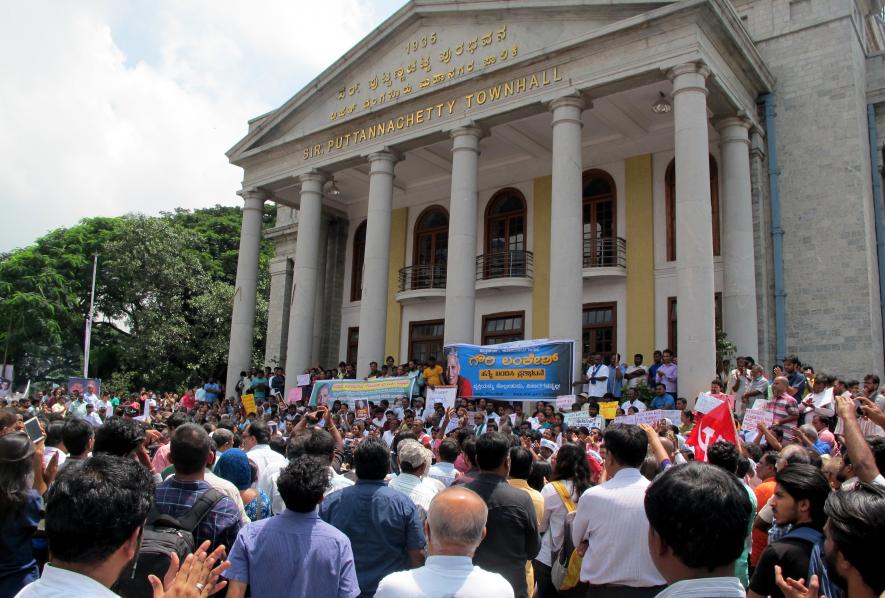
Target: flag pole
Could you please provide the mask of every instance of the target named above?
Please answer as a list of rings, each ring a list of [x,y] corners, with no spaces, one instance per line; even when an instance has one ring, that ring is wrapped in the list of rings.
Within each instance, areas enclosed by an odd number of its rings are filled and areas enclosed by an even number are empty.
[[[91,288],[90,305],[87,319],[84,343],[84,360],[83,377],[88,378],[89,361],[90,357],[91,336],[91,332],[93,320],[95,287],[96,283],[97,263],[98,254],[96,253],[94,256],[93,270]]]

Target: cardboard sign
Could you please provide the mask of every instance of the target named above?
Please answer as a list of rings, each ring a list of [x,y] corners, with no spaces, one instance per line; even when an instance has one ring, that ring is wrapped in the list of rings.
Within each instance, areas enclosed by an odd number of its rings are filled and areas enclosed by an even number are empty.
[[[563,412],[567,412],[571,411],[573,404],[576,402],[577,398],[575,395],[564,395],[556,397],[556,410]]]
[[[759,421],[765,422],[766,426],[771,426],[773,423],[774,414],[770,411],[754,408],[745,411],[742,425],[742,429],[746,431],[756,431]]]
[[[310,386],[310,374],[296,375],[297,386]]]
[[[623,424],[634,425],[638,424],[637,419],[637,415],[627,415],[623,416],[619,416],[614,418],[614,424]]]
[[[613,420],[617,415],[617,410],[620,404],[616,401],[598,402],[600,413],[606,420]]]
[[[354,401],[354,406],[355,418],[360,419],[367,420],[369,417],[368,401],[362,399],[358,399]]]
[[[428,388],[426,398],[428,406],[431,407],[437,403],[441,403],[445,409],[453,407],[456,401],[457,387],[455,386],[436,386],[432,389]]]
[[[769,401],[765,398],[760,398],[755,400],[753,404],[752,409],[757,410],[765,410]]]
[[[706,393],[700,393],[695,404],[695,411],[702,414],[705,414],[711,411],[723,403],[722,401],[705,392]]]
[[[290,389],[288,393],[287,400],[287,404],[294,404],[299,402],[302,398],[302,388],[299,386]]]
[[[253,394],[244,394],[241,398],[244,407],[247,415],[250,413],[254,413],[257,414],[257,409],[255,401]]]
[[[572,412],[564,414],[564,422],[569,429],[575,429],[581,427],[585,427],[589,430],[596,422],[595,418],[591,417],[585,412]]]

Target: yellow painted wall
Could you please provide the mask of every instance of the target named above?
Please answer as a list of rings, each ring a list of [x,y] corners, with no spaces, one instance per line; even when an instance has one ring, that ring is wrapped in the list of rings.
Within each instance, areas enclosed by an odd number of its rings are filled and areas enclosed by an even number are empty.
[[[534,284],[532,294],[532,338],[547,338],[549,333],[549,315],[550,311],[549,288],[550,284],[549,271],[550,266],[551,212],[552,179],[550,175],[534,179],[533,192],[533,241],[534,263]]]
[[[651,154],[629,157],[625,163],[626,236],[627,242],[626,312],[625,317],[627,346],[622,350],[624,360],[632,364],[632,353],[642,353],[647,360],[651,358],[654,348],[655,321],[654,316],[654,278],[652,160]]]
[[[388,302],[385,345],[385,357],[390,354],[400,363],[400,343],[402,327],[402,307],[396,299],[396,294],[398,287],[399,270],[405,266],[407,231],[407,208],[392,209],[391,223],[390,256],[388,282]]]

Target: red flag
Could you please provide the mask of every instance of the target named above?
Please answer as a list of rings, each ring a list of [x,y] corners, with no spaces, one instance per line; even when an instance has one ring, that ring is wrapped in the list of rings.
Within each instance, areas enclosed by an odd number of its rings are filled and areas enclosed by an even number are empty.
[[[703,416],[695,425],[686,443],[695,448],[695,456],[697,461],[707,461],[706,454],[707,448],[719,440],[724,440],[738,446],[738,439],[731,410],[728,402],[725,402]]]

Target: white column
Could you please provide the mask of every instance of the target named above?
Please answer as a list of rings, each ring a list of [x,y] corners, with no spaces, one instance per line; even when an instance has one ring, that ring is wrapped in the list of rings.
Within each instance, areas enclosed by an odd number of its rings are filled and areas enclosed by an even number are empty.
[[[317,269],[319,273],[316,287],[315,310],[314,316],[313,335],[311,349],[311,359],[314,364],[320,364],[321,358],[320,354],[321,348],[321,340],[326,331],[328,324],[325,318],[325,307],[323,303],[323,299],[325,291],[326,277],[326,266],[328,250],[328,229],[329,223],[327,219],[323,219],[320,228],[319,250],[318,255]]]
[[[265,357],[265,365],[284,367],[286,351],[286,339],[288,332],[289,313],[291,301],[291,267],[289,258],[283,255],[278,255],[269,260],[270,288],[270,294],[268,302],[268,320]]]
[[[370,173],[366,240],[364,257],[362,294],[360,303],[359,338],[357,365],[357,374],[361,377],[368,373],[370,361],[384,362],[387,311],[391,224],[393,192],[394,169],[398,156],[388,150],[369,155]]]
[[[731,341],[735,343],[738,355],[758,356],[759,347],[758,343],[754,244],[752,216],[751,175],[749,156],[749,123],[745,118],[726,118],[717,124],[720,134],[723,209],[724,213],[722,230],[724,271],[723,312],[724,330]]]
[[[550,296],[549,333],[551,339],[575,339],[575,375],[580,372],[582,349],[582,313],[583,291],[582,262],[582,158],[581,135],[582,125],[581,114],[585,106],[583,99],[577,96],[568,96],[557,99],[549,104],[553,114],[552,125],[552,180],[551,203]]]
[[[704,65],[686,64],[671,69],[670,76],[673,82],[676,176],[675,214],[676,218],[677,292],[678,325],[677,334],[679,371],[678,386],[680,395],[690,398],[709,388],[709,384],[716,372],[716,360],[712,218],[710,187],[708,127],[705,80],[710,71]]]
[[[313,364],[310,363],[313,343],[313,336],[320,243],[320,233],[322,206],[322,190],[326,176],[317,172],[311,172],[300,176],[301,186],[295,259],[293,271],[293,292],[290,313],[285,372],[286,373],[286,390],[296,385],[296,377]]]
[[[479,151],[479,142],[483,134],[481,129],[471,126],[457,129],[453,131],[451,188],[446,285],[444,343],[474,343],[474,336],[477,227],[477,186]]]
[[[266,194],[260,190],[250,189],[238,192],[244,199],[234,299],[233,304],[226,385],[227,396],[235,396],[235,386],[239,378],[239,372],[250,369],[256,306],[256,297],[260,247],[262,235],[263,208]]]

